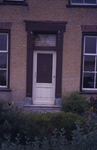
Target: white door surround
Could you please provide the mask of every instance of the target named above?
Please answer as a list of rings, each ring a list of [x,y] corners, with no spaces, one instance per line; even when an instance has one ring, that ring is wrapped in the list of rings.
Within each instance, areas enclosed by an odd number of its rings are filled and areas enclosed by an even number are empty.
[[[55,103],[55,83],[56,77],[55,79],[56,75],[56,51],[42,51],[38,50],[40,51],[34,51],[33,54],[33,88],[32,92],[33,97],[32,104],[35,105],[54,105]]]

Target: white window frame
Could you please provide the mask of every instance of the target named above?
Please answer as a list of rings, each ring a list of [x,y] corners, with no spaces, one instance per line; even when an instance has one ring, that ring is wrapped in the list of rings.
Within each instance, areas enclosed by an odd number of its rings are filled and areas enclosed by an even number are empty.
[[[0,53],[6,53],[7,55],[7,67],[5,68],[0,68],[0,72],[2,70],[6,70],[6,85],[4,86],[0,85],[0,88],[7,88],[8,86],[8,47],[9,41],[8,43],[9,39],[9,34],[7,33],[1,33],[0,31],[0,35],[1,34],[7,35],[7,49],[5,50],[0,50]]]
[[[1,4],[2,3],[6,3],[4,4],[9,3],[9,4],[12,3],[10,4],[14,3],[12,4],[17,3],[21,4],[20,3],[22,4],[25,3],[26,0],[1,0],[0,3]]]
[[[21,2],[22,1],[23,2],[25,0],[0,0],[3,2]]]
[[[93,91],[97,90],[96,85],[96,79],[97,81],[96,77],[97,71],[96,70],[97,66],[96,68],[97,64],[96,65],[97,54],[97,36],[84,36],[84,40],[83,51],[83,65],[82,69],[83,67],[82,72],[82,90],[89,90]],[[95,37],[94,38],[96,37],[96,53],[85,53],[85,41],[87,37],[93,37],[91,38]],[[94,56],[95,58],[95,70],[93,71],[84,71],[84,56]],[[84,88],[83,85],[84,73],[94,73],[94,88]]]
[[[73,5],[97,5],[97,0],[96,1],[96,3],[94,4],[89,3],[85,3],[85,0],[83,0],[83,3],[72,3],[72,0],[70,0],[70,4]]]

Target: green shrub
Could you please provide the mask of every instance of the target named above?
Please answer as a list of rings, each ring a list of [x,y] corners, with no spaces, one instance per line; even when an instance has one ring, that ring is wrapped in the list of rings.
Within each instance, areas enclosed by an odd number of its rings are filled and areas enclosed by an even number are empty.
[[[97,127],[93,128],[94,127],[89,126],[85,130],[85,127],[87,127],[87,125],[85,121],[82,117],[77,114],[72,114],[71,112],[63,113],[47,113],[39,114],[25,111],[13,108],[11,105],[11,103],[3,100],[0,100],[0,146],[1,144],[0,150],[87,150],[85,149],[92,150],[96,150],[97,148]],[[7,138],[7,142],[5,137],[9,137],[11,138]],[[76,121],[79,119],[80,123]],[[88,131],[84,133],[84,130]],[[37,137],[39,138],[34,138]]]
[[[87,150],[85,149],[92,150],[96,150],[97,148],[97,127],[95,126],[91,132],[91,127],[89,124],[88,129],[88,133],[86,134],[83,133],[83,130],[80,125],[80,122],[76,122],[76,125],[77,129],[73,131],[72,137],[71,148],[73,150]]]
[[[72,91],[74,92],[71,92],[69,96],[64,96],[62,102],[62,110],[65,112],[70,112],[74,113],[81,114],[85,112],[86,107],[88,107],[88,101],[86,101],[86,97],[85,97],[81,95],[76,91]]]
[[[30,112],[25,111],[13,108],[14,107],[9,106],[9,103],[5,108],[5,104],[7,104],[8,103],[4,101],[3,105],[2,106],[2,110],[0,113],[0,140],[2,144],[2,140],[5,140],[5,136],[8,135],[6,136],[10,135],[11,137],[11,141],[14,142],[17,135],[19,133],[21,138],[20,141],[23,144],[25,144],[26,139],[24,138],[26,137],[30,139],[30,141],[34,141],[34,140],[36,136],[40,138],[41,142],[44,137],[48,137],[49,139],[53,134],[53,132],[56,128],[59,134],[61,128],[65,128],[65,134],[67,139],[70,140],[71,140],[71,136],[72,130],[76,129],[75,122],[79,119],[82,124],[83,129],[86,125],[85,119],[76,114],[68,113],[45,113],[41,114]],[[0,100],[0,103],[2,103],[2,100]]]
[[[33,124],[31,125],[35,127],[34,128],[33,134],[34,132],[36,136],[36,133],[38,137],[40,136],[42,137],[46,135],[50,136],[53,135],[53,132],[56,128],[58,132],[60,132],[61,128],[65,128],[66,134],[66,138],[69,140],[71,140],[71,135],[72,129],[73,131],[76,127],[74,122],[78,120],[80,120],[82,122],[82,126],[85,127],[86,125],[86,123],[84,119],[78,115],[77,114],[67,113],[49,113],[45,114],[36,114],[38,115],[34,116],[34,120],[30,122]]]
[[[95,97],[91,96],[90,98],[89,107],[93,107],[93,111],[97,112],[97,97]]]
[[[76,126],[76,130],[73,130],[72,133],[72,140],[71,142],[67,141],[65,135],[64,136],[65,130],[63,129],[61,129],[60,133],[59,131],[59,135],[57,138],[57,131],[56,129],[53,133],[55,134],[48,140],[45,136],[42,141],[42,143],[39,138],[35,138],[34,142],[29,141],[29,139],[27,139],[26,144],[27,145],[22,145],[19,143],[19,139],[21,138],[17,137],[16,136],[17,142],[18,143],[12,143],[8,137],[7,140],[5,143],[2,143],[0,150],[87,150],[85,149],[90,150],[97,150],[97,128],[96,126],[92,132],[90,132],[90,131],[86,134],[83,133],[83,128],[82,130],[80,121],[76,121],[78,122],[75,122]],[[89,126],[88,128],[90,128]]]

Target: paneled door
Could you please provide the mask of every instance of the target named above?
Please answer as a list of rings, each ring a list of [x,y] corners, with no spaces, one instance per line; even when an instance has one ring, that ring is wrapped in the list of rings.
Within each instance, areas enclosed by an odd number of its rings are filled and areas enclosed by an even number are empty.
[[[54,51],[34,51],[33,60],[33,92],[32,90],[33,96],[33,104],[40,105],[54,105],[55,97],[55,88],[56,72],[56,52]]]

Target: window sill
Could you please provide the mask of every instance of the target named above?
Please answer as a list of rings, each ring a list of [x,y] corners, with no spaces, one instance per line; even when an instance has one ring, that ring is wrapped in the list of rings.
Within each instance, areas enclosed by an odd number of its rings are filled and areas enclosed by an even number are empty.
[[[79,8],[77,7],[86,8],[97,8],[97,5],[75,5],[67,4],[66,7],[70,7]]]
[[[0,92],[11,92],[13,90],[6,88],[0,88]]]
[[[85,90],[86,91],[81,91],[78,93],[83,94],[97,94],[97,91]]]
[[[7,3],[0,3],[0,5],[13,5],[24,6],[28,6],[28,3],[11,3],[5,2]]]

